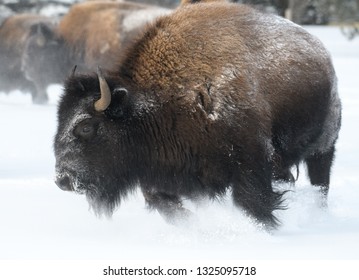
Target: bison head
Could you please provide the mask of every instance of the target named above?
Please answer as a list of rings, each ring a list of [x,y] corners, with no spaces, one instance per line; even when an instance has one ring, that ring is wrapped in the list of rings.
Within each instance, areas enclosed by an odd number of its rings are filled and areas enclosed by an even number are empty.
[[[135,139],[133,135],[129,135],[132,115],[132,98],[128,91],[122,87],[115,86],[111,79],[107,82],[99,69],[98,77],[90,76],[82,76],[70,77],[66,83],[64,94],[58,108],[58,128],[54,145],[56,160],[56,183],[61,189],[86,195],[91,206],[97,213],[111,214],[114,208],[136,183],[136,178],[131,175],[133,169],[138,168],[134,165],[138,160],[136,156],[136,140],[128,142],[128,139]]]

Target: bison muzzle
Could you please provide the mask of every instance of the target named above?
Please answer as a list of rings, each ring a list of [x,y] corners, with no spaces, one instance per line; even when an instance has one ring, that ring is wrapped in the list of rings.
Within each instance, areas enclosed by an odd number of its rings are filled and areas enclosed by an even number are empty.
[[[179,7],[173,14],[160,18],[150,25],[135,43],[129,47],[113,71],[87,75],[74,75],[68,78],[58,110],[58,129],[55,140],[57,182],[60,188],[86,194],[91,206],[99,213],[111,213],[126,195],[139,185],[149,206],[171,221],[189,214],[181,204],[182,198],[219,197],[230,190],[234,203],[259,222],[274,228],[279,222],[273,212],[283,208],[283,193],[273,190],[272,183],[276,181],[295,181],[289,169],[302,162],[306,163],[311,183],[319,187],[325,198],[328,192],[330,173],[341,117],[341,105],[337,94],[336,79],[330,56],[321,43],[302,28],[280,17],[262,13],[246,6],[226,3],[198,4]]]

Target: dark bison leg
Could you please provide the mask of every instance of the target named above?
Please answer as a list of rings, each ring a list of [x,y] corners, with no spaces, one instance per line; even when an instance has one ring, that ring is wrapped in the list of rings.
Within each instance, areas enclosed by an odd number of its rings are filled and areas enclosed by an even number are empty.
[[[270,229],[275,228],[279,225],[279,221],[273,214],[273,210],[284,209],[281,205],[282,201],[282,193],[277,193],[273,191],[271,183],[271,169],[261,166],[257,166],[256,168],[252,168],[245,170],[241,170],[238,175],[237,180],[234,181],[233,188],[233,198],[235,203],[246,211],[250,215],[259,221],[263,223]]]
[[[329,190],[330,176],[330,172],[332,164],[334,157],[335,148],[333,146],[328,152],[324,153],[318,153],[313,155],[309,157],[305,160],[307,165],[308,173],[309,178],[312,185],[319,186],[324,197],[326,199]]]
[[[149,190],[142,188],[142,192],[145,198],[147,204],[150,209],[156,209],[163,218],[168,222],[172,224],[179,220],[184,220],[189,218],[192,214],[190,211],[184,208],[178,196],[154,191],[155,190]]]
[[[273,170],[273,180],[276,181],[288,183],[293,183],[297,180],[296,179],[291,172],[291,166],[294,165],[288,162],[284,161],[283,162],[283,158],[280,154],[276,153],[272,158]],[[298,166],[297,164],[297,166],[297,178],[299,173]]]

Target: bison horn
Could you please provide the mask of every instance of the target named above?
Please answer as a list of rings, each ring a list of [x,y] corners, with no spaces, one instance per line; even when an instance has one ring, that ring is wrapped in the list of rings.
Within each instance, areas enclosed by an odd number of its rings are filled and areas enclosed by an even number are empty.
[[[100,92],[101,96],[99,100],[95,102],[94,106],[96,111],[98,112],[102,112],[106,110],[110,104],[111,102],[111,92],[109,87],[103,75],[102,71],[100,67],[98,67],[97,72],[98,77],[100,86]]]

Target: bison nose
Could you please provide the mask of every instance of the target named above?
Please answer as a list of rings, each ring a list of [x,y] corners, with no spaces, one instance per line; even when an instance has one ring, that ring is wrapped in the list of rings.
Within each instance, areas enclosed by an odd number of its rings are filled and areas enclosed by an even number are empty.
[[[59,188],[65,191],[72,191],[71,183],[70,179],[67,175],[63,175],[58,177],[57,177],[55,182]]]

